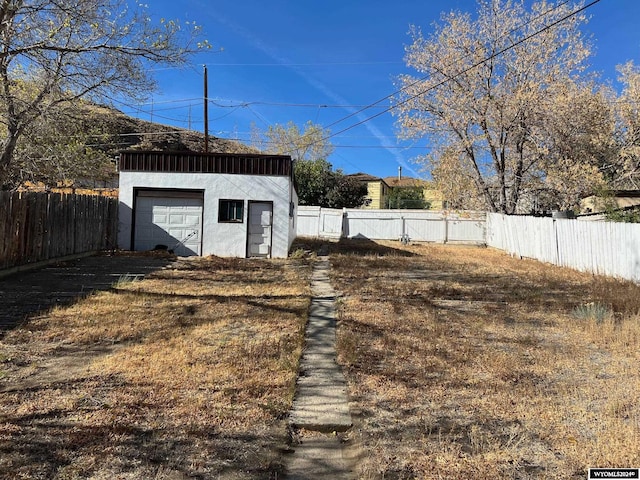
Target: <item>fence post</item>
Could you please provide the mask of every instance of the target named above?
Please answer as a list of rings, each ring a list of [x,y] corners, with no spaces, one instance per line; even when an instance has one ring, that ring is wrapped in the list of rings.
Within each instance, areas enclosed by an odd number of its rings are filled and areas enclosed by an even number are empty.
[[[341,230],[340,238],[347,238],[348,234],[348,223],[349,221],[348,216],[348,212],[346,207],[343,207],[343,212]]]
[[[560,248],[557,227],[558,224],[556,219],[554,217],[553,220],[553,227],[555,246],[555,260],[554,264],[556,265],[560,265],[560,254],[559,252]]]
[[[446,244],[447,244],[449,239],[448,240],[449,226],[448,224],[449,220],[448,214],[445,213],[444,216],[444,238],[443,243]]]

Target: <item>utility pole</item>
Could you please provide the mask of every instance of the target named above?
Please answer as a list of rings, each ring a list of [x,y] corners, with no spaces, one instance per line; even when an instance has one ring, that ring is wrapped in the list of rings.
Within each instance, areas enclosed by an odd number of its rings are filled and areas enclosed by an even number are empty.
[[[208,66],[204,65],[204,126],[205,144],[204,149],[207,154],[209,151],[209,144],[208,121],[208,76],[207,67]]]

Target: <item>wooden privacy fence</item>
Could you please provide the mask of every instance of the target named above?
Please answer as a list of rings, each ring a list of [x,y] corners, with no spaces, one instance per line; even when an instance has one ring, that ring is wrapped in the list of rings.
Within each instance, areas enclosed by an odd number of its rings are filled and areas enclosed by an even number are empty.
[[[4,269],[66,256],[116,247],[118,199],[101,196],[55,194],[24,192],[0,192],[0,269]]]

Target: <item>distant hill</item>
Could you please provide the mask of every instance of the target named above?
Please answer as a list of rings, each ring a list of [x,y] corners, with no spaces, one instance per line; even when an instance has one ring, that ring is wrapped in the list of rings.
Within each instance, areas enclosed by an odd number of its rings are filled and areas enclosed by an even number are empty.
[[[151,122],[130,117],[117,109],[105,106],[89,105],[83,107],[82,122],[85,127],[85,131],[98,132],[101,138],[97,141],[100,150],[115,154],[122,150],[138,149],[151,150],[191,151],[204,152],[204,133]],[[257,153],[257,149],[236,141],[209,136],[209,151],[223,153]]]
[[[13,188],[30,190],[75,192],[79,189],[102,189],[111,190],[118,187],[117,155],[124,150],[150,150],[184,152],[204,152],[204,133],[151,122],[131,117],[112,107],[81,101],[55,114],[43,118],[36,136],[24,138],[19,155],[14,163]],[[257,149],[237,141],[209,136],[209,153],[260,153]]]

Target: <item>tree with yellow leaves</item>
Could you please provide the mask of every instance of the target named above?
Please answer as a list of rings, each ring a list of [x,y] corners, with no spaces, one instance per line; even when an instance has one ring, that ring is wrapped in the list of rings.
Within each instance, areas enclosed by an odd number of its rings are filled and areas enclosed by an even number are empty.
[[[562,2],[537,2],[527,10],[521,0],[480,0],[477,16],[459,12],[445,13],[431,35],[425,36],[417,26],[411,29],[412,43],[406,49],[406,63],[420,75],[402,75],[397,79],[400,90],[395,99],[395,109],[402,138],[427,138],[432,147],[431,166],[438,182],[453,184],[458,177],[471,192],[466,196],[480,198],[488,210],[510,214],[529,210],[541,190],[557,204],[566,207],[575,203],[577,198],[601,182],[600,164],[605,162],[602,151],[608,154],[606,142],[592,138],[611,126],[606,107],[599,100],[600,93],[580,77],[592,50],[579,29],[585,18],[577,6]]]
[[[616,102],[617,134],[617,140],[620,148],[618,161],[614,168],[615,174],[612,184],[617,188],[640,189],[640,68],[635,66],[632,61],[618,67],[623,89]]]

